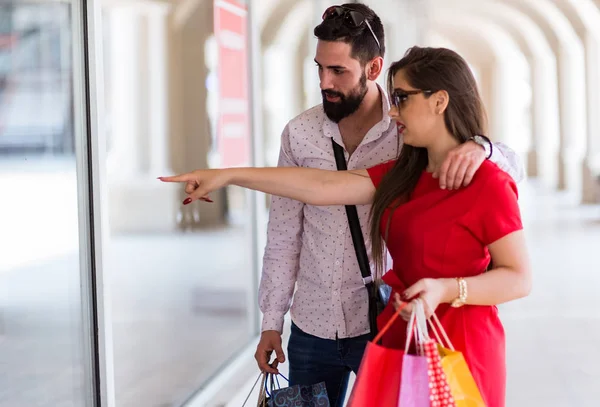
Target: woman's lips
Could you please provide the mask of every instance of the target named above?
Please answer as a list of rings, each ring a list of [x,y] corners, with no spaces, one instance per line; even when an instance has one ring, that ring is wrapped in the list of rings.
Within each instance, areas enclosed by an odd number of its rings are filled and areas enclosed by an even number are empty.
[[[397,127],[398,131],[399,134],[403,133],[405,129],[405,125],[402,123],[397,123]]]

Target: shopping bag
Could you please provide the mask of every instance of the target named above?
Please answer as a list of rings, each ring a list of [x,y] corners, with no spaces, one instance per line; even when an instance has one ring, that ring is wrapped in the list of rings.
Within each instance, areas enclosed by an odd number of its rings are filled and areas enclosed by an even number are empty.
[[[416,325],[418,332],[418,342],[419,352],[425,355],[427,362],[429,385],[429,399],[431,407],[457,407],[453,398],[446,375],[441,366],[441,358],[438,349],[438,343],[429,337],[427,326],[427,319],[425,313],[423,300],[417,299],[413,301],[413,314],[415,315]]]
[[[286,387],[281,387],[279,380],[279,376],[289,383],[288,379],[281,374],[275,375],[264,373],[261,385],[262,389],[259,395],[258,407],[330,407],[329,400],[324,381],[313,385],[297,385]]]
[[[281,387],[279,383],[279,376],[289,383],[288,379],[281,375],[274,375],[267,373],[261,373],[252,387],[242,406],[246,405],[257,384],[260,383],[257,407],[330,407],[329,399],[324,382],[313,385],[297,385],[286,387]]]
[[[407,340],[404,350],[387,348],[379,344],[380,339],[390,328],[400,315],[400,311],[407,305],[403,303],[373,341],[368,343],[356,380],[349,399],[348,407],[430,407],[429,394],[428,365],[424,354],[409,355],[410,340],[414,335],[419,336],[415,326],[414,314],[411,315],[407,330]]]
[[[479,390],[462,353],[455,350],[437,316],[433,314],[429,322],[432,331],[435,335],[438,342],[437,349],[441,359],[441,366],[447,378],[449,386],[457,407],[486,407]]]
[[[400,315],[400,309],[392,317],[373,340],[367,344],[348,403],[348,407],[364,407],[368,406],[389,407],[397,407],[401,376],[401,371],[404,353],[402,350],[387,348],[378,343],[383,336],[390,328]]]
[[[266,384],[267,374],[261,372],[256,380],[241,407],[245,407],[248,402],[258,383],[260,382],[259,392],[258,397],[257,403],[257,407],[267,407]]]
[[[447,377],[442,367],[440,355],[435,341],[429,339],[424,343],[424,347],[428,364],[428,370],[430,385],[430,394],[431,407],[457,407],[451,391]]]
[[[486,407],[476,383],[470,371],[462,353],[457,351],[440,346],[438,347],[441,357],[441,361],[442,367],[447,376],[450,388],[458,407]]]
[[[429,392],[428,364],[426,357],[417,355],[403,354],[401,381],[399,388],[399,394],[398,407],[431,407]]]
[[[267,407],[324,407],[330,407],[329,399],[324,381],[313,385],[296,385],[271,391],[270,397],[267,401]]]
[[[414,307],[409,322],[407,332],[407,339],[402,364],[401,381],[399,391],[398,407],[431,407],[429,393],[430,395],[428,368],[428,362],[423,352],[422,343],[425,337],[423,336],[422,327],[416,324],[416,316]],[[413,336],[415,340],[417,353],[418,354],[414,355],[409,354],[410,343]]]

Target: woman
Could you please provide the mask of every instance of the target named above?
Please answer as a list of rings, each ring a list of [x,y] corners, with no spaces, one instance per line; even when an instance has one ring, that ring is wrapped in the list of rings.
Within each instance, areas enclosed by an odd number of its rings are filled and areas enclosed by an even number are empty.
[[[302,168],[267,168],[200,170],[174,177],[160,178],[168,182],[187,182],[185,205],[197,199],[209,200],[208,193],[227,185],[236,185],[298,200],[313,205],[350,205],[373,204],[371,214],[371,238],[377,276],[383,269],[385,242],[393,260],[393,269],[382,278],[393,288],[395,299],[379,317],[379,325],[385,324],[394,313],[401,299],[422,298],[430,312],[436,312],[455,347],[463,353],[488,407],[503,407],[505,403],[505,336],[495,305],[529,295],[531,280],[517,199],[517,191],[513,180],[493,163],[486,161],[475,175],[469,186],[458,190],[440,189],[432,174],[436,173],[451,150],[475,135],[484,134],[485,115],[474,77],[465,61],[452,50],[414,47],[403,58],[390,67],[388,78],[389,93],[394,106],[389,112],[403,135],[404,146],[398,159],[366,170],[332,171]],[[396,324],[383,340],[385,345],[402,349],[405,342],[406,322],[412,310],[404,309],[404,321]],[[491,259],[494,267],[486,272]]]

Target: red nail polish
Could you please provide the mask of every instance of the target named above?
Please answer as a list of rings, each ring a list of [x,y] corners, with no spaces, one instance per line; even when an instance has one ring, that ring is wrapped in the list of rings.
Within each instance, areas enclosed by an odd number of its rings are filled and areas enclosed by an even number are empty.
[[[202,200],[206,202],[213,203],[213,201],[209,198],[201,198]]]
[[[184,205],[187,205],[192,202],[192,199],[190,198],[186,198],[183,202]]]

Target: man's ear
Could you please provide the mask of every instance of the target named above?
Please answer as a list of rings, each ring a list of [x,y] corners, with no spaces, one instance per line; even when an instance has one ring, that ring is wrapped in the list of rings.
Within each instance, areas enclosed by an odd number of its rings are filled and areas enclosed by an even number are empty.
[[[379,76],[381,73],[383,69],[383,58],[381,57],[376,57],[368,63],[367,63],[365,68],[366,70],[365,74],[366,74],[367,79],[371,81],[375,81]]]

